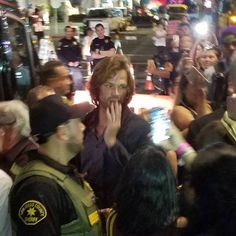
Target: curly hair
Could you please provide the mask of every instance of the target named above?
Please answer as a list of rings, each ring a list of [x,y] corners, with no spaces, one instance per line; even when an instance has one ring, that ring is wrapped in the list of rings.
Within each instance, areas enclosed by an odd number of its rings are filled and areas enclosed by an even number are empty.
[[[132,157],[125,169],[120,182],[117,188],[116,204],[115,209],[117,213],[117,226],[120,231],[128,235],[145,235],[164,230],[173,225],[176,219],[177,211],[176,183],[174,175],[169,163],[166,158],[166,154],[161,148],[151,144],[149,144],[141,149],[135,154]]]
[[[93,104],[94,103],[97,107],[99,104],[99,94],[100,86],[106,82],[110,79],[120,71],[125,70],[127,74],[127,87],[128,87],[126,99],[125,100],[124,105],[127,105],[130,101],[132,98],[133,93],[134,95],[134,80],[130,72],[129,65],[130,64],[128,60],[125,56],[121,55],[115,55],[111,57],[107,57],[101,60],[96,66],[93,73],[89,83],[89,89]]]

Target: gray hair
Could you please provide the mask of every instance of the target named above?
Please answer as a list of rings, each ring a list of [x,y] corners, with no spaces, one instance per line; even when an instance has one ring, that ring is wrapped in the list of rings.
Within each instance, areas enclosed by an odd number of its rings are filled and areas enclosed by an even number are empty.
[[[16,124],[15,122],[14,127],[16,127],[19,132],[19,136],[20,135],[24,137],[29,137],[31,132],[30,124],[29,119],[29,110],[26,104],[19,100],[14,100],[10,101],[0,102],[0,110],[2,110],[6,112],[11,112],[15,115],[16,119]]]

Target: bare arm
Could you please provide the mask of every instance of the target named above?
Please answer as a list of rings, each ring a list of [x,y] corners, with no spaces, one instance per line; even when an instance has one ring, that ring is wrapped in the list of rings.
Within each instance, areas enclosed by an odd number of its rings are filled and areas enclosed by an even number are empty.
[[[189,110],[182,106],[178,106],[178,105],[174,107],[172,112],[171,114],[171,118],[174,123],[179,130],[182,131],[189,127],[189,125],[194,119],[193,115],[192,114]]]
[[[153,75],[156,75],[163,78],[170,78],[170,74],[173,70],[173,65],[171,63],[167,62],[166,64],[165,62],[164,69],[164,70],[157,68],[156,67],[152,65],[148,65],[147,70],[147,71]]]
[[[206,96],[206,92],[205,90],[201,88],[202,89],[198,89],[198,95],[196,99],[197,103],[196,111],[197,113],[197,117],[201,117],[202,116],[208,114],[212,112],[212,109],[207,100]]]
[[[116,50],[114,49],[116,48],[111,48],[111,49],[104,51],[100,51],[100,54],[104,57],[113,57],[111,56],[115,55]]]

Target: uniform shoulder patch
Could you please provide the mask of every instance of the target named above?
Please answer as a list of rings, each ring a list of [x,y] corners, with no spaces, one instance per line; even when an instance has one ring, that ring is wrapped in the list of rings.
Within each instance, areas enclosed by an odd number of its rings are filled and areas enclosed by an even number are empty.
[[[26,202],[19,208],[18,215],[22,222],[26,225],[35,225],[37,224],[45,218],[46,218],[47,214],[47,211],[45,207],[41,202],[33,200],[30,200]]]

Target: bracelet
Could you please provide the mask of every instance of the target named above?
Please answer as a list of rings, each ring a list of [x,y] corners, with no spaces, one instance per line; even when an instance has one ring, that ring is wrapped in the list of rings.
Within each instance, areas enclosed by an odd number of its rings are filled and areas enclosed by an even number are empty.
[[[178,156],[181,156],[190,146],[186,141],[185,143],[181,143],[175,151]]]

